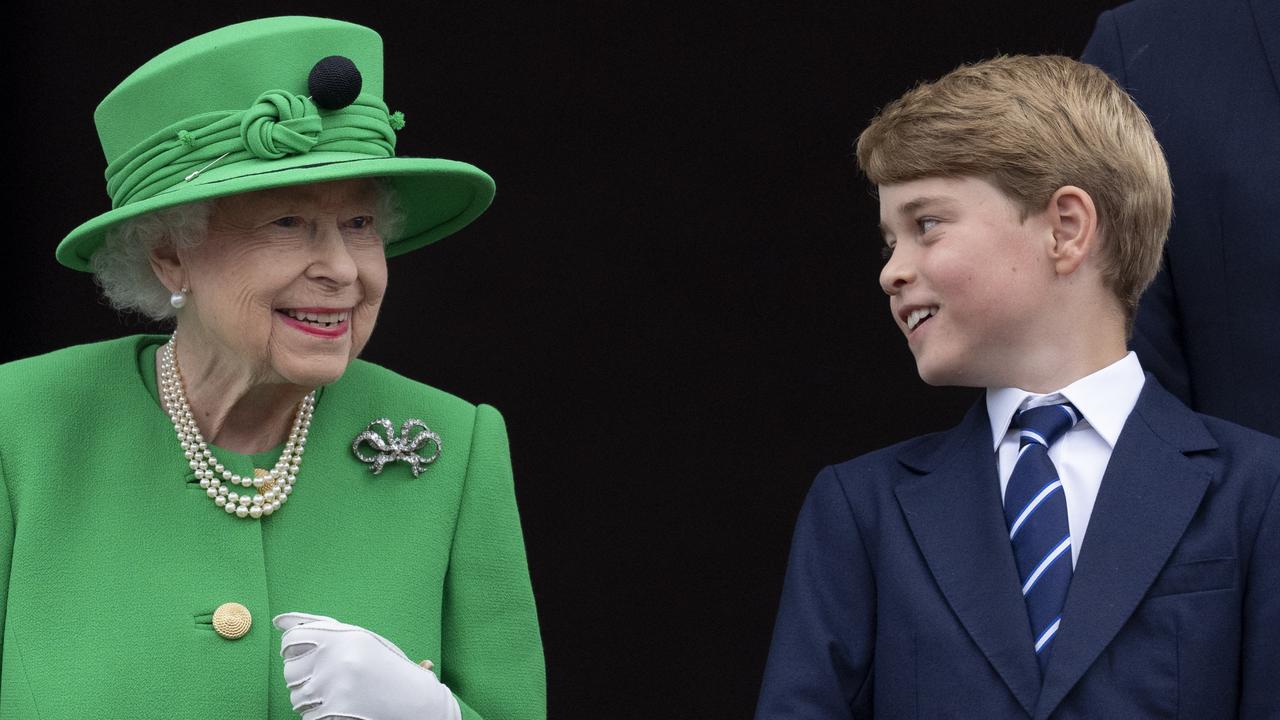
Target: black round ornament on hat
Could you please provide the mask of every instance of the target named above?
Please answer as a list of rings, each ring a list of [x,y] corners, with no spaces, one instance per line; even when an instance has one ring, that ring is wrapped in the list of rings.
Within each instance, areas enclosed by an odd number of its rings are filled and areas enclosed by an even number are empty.
[[[336,110],[350,105],[360,93],[362,86],[362,78],[354,63],[347,57],[336,55],[326,57],[317,62],[309,74],[308,87],[312,99],[318,107],[329,110]]]

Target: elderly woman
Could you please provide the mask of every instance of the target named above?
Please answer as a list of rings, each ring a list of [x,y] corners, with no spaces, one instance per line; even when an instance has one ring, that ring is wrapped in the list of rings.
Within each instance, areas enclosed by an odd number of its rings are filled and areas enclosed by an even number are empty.
[[[81,346],[0,366],[0,718],[265,718],[542,718],[545,714],[543,659],[514,496],[503,420],[495,409],[471,404],[357,359],[374,328],[387,283],[386,259],[444,237],[481,214],[493,195],[487,175],[462,162],[394,157],[395,132],[405,121],[381,101],[381,40],[369,28],[315,18],[274,18],[224,28],[173,47],[136,71],[109,95],[94,115],[105,152],[112,210],[80,226],[58,246],[57,259],[74,269],[92,270],[114,305],[177,322],[172,337],[140,336]]]

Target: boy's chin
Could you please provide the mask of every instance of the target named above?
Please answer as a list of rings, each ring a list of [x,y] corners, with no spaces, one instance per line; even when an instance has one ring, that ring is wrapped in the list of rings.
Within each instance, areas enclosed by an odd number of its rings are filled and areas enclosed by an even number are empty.
[[[938,387],[986,387],[987,383],[979,381],[980,373],[971,368],[961,366],[924,362],[917,358],[917,372],[922,381],[931,386]]]
[[[918,374],[922,381],[931,386],[938,387],[944,387],[953,386],[958,384],[950,380],[948,376],[940,374],[927,372],[918,368]]]

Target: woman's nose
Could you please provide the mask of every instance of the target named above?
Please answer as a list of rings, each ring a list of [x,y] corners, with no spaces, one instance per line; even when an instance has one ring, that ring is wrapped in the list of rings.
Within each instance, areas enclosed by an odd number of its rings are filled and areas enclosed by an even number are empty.
[[[355,282],[358,275],[358,268],[340,228],[335,225],[318,227],[314,238],[313,247],[314,254],[312,262],[308,269],[308,276],[317,279],[325,279],[340,285],[347,285]]]

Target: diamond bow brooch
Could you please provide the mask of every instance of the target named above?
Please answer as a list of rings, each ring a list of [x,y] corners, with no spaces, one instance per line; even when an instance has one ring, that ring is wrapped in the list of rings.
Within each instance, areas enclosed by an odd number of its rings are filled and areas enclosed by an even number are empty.
[[[379,418],[369,423],[365,430],[356,436],[352,445],[352,451],[359,460],[368,464],[375,475],[380,474],[387,463],[398,461],[408,462],[414,477],[418,477],[426,465],[433,463],[439,457],[442,448],[440,436],[434,432],[420,419],[412,418],[405,420],[397,438],[392,422],[387,418]],[[418,451],[429,442],[434,450],[428,457],[423,457]],[[362,452],[362,445],[367,445],[377,453],[368,456]]]

